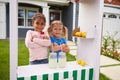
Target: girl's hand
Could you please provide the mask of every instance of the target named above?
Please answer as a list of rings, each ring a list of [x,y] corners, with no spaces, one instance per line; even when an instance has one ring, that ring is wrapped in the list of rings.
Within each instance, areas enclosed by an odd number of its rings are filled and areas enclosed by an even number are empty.
[[[65,44],[62,44],[60,45],[62,49],[63,48],[67,45]]]
[[[54,52],[55,51],[61,50],[61,45],[60,47],[57,43],[53,43],[54,48]]]
[[[53,43],[53,46],[58,46],[58,44],[57,43]]]
[[[62,49],[61,48],[57,43],[56,43],[54,43],[50,45],[50,50],[52,51],[53,49],[55,53],[57,51]]]
[[[62,44],[61,47],[62,47],[62,51],[65,52],[69,52],[70,50],[67,44]]]
[[[36,35],[32,36],[31,42],[32,40],[32,43],[34,38],[39,38],[37,37],[39,36]]]
[[[49,37],[48,36],[44,36],[41,38],[49,40]]]

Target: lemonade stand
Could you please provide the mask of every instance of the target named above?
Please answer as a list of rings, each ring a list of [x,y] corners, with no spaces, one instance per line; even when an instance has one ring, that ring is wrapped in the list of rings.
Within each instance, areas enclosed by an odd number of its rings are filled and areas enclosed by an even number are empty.
[[[16,0],[10,0],[10,80],[99,80],[99,76],[100,58],[101,40],[102,27],[102,23],[103,5],[103,0],[80,0],[79,13],[79,18],[78,22],[80,26],[80,31],[85,31],[87,34],[85,38],[79,37],[77,37],[77,52],[76,59],[78,60],[78,64],[76,61],[66,62],[66,66],[62,68],[57,67],[52,69],[48,67],[48,64],[32,65],[22,66],[18,66],[17,63],[18,59],[17,58],[18,54],[15,53],[18,53],[18,38],[17,34],[18,36],[17,30],[18,32],[16,25],[17,27],[17,19],[18,1]],[[81,61],[85,62],[85,64],[81,63]]]

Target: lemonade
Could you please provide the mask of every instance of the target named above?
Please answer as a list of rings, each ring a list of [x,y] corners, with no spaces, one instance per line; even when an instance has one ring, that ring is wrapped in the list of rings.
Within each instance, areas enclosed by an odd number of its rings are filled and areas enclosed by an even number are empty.
[[[56,68],[57,66],[57,58],[56,53],[50,53],[49,59],[49,63],[48,63],[50,68]]]
[[[64,68],[66,65],[66,59],[64,58],[59,58],[58,61],[59,59],[58,65],[60,68]]]
[[[64,68],[66,65],[66,53],[62,52],[60,52],[58,60],[58,65],[60,68]]]

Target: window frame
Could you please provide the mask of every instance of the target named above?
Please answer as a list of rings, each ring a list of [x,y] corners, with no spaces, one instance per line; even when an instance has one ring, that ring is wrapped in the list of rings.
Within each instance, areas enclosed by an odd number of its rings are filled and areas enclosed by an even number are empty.
[[[24,21],[24,25],[23,26],[19,26],[19,25],[17,26],[23,28],[21,27],[25,26],[25,9],[20,9],[22,8],[18,9],[18,11],[19,13],[19,10],[23,10],[24,12],[24,17],[23,18],[18,16],[18,22],[19,20],[19,19],[23,19]]]
[[[60,20],[62,20],[62,10],[58,10],[50,9],[49,11],[49,15],[51,12],[55,12],[60,13]],[[51,14],[49,17],[50,20],[48,21],[51,22]]]
[[[28,26],[28,18],[29,20],[28,16],[28,12],[29,10],[32,11],[36,11],[36,13],[39,12],[39,8],[35,8],[27,7],[18,7],[18,11],[21,10],[25,11],[24,12],[24,26],[19,26],[18,24],[18,28],[34,28],[32,26]],[[18,18],[19,20],[19,17]]]
[[[108,18],[117,19],[117,15],[115,14],[110,14],[109,13]]]

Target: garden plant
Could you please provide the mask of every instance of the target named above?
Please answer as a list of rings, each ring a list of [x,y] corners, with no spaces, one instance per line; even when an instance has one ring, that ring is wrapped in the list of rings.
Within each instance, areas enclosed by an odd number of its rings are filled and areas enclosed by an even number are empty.
[[[102,41],[102,43],[101,54],[112,58],[117,60],[120,61],[120,39],[119,38],[115,38],[117,37],[119,32],[117,31],[116,31],[111,35],[110,36],[109,32],[107,36],[103,36]]]

